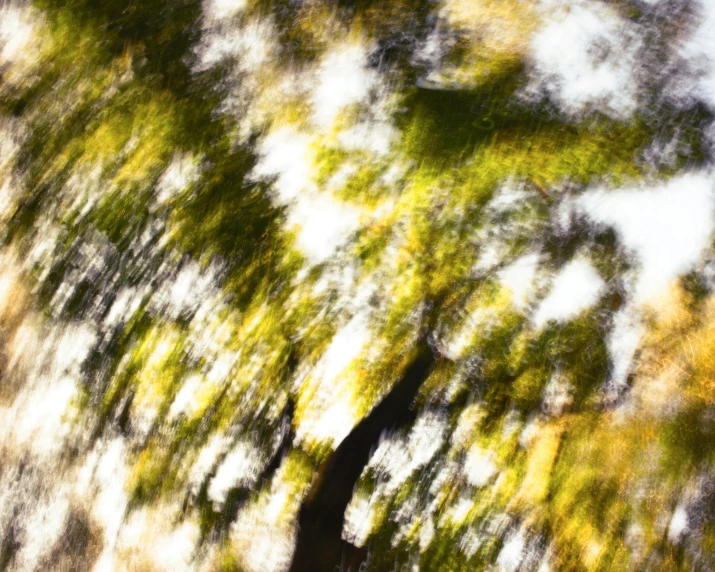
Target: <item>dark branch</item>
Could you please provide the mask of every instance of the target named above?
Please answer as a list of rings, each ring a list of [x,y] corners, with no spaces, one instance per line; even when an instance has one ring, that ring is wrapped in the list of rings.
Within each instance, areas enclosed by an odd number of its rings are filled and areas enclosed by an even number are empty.
[[[345,510],[353,494],[354,488],[382,433],[403,425],[414,419],[416,413],[412,407],[416,394],[434,367],[435,357],[424,339],[418,345],[416,357],[406,369],[402,377],[385,397],[351,432],[338,446],[313,485],[300,511],[298,539],[290,572],[331,572],[337,568],[345,570],[356,570],[364,556],[360,550],[341,539]]]

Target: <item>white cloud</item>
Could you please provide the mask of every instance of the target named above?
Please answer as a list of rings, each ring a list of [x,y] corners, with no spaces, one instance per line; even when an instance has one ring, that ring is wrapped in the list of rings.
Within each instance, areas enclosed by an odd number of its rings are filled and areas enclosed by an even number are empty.
[[[533,317],[534,326],[538,329],[542,327],[550,320],[562,322],[575,317],[582,311],[595,304],[602,294],[605,287],[605,283],[588,260],[576,258],[565,265],[554,279],[551,290],[547,296],[540,304]]]
[[[3,69],[3,81],[13,83],[22,79],[32,65],[37,62],[40,51],[38,48],[43,44],[40,32],[41,20],[37,13],[30,7],[19,6],[8,3],[0,8],[0,67],[8,66],[8,69]]]
[[[202,383],[202,378],[197,375],[192,375],[185,380],[172,403],[169,412],[169,418],[174,419],[183,413],[191,417],[198,409],[198,404],[196,400],[196,395],[200,390]]]
[[[218,277],[220,273],[218,266],[211,266],[203,269],[200,264],[192,261],[184,266],[172,279],[164,281],[158,290],[153,296],[151,302],[151,308],[175,319],[185,312],[195,312],[204,300],[209,299],[214,300],[218,299]]]
[[[479,487],[485,486],[497,472],[497,468],[495,464],[496,456],[492,451],[483,449],[477,446],[473,446],[468,451],[465,459],[464,472],[467,480],[471,485]]]
[[[207,69],[229,59],[233,59],[238,71],[252,73],[258,72],[272,58],[276,48],[276,40],[275,29],[267,21],[254,19],[243,25],[225,26],[212,26],[215,22],[209,20],[209,26],[204,32],[201,43],[197,48],[199,59],[198,70]]]
[[[227,19],[237,15],[245,9],[247,5],[247,0],[209,0],[204,2],[202,7],[205,18],[210,21],[218,21]]]
[[[360,547],[366,543],[372,528],[373,516],[375,512],[375,496],[368,496],[358,493],[353,496],[345,511],[342,538],[354,545]]]
[[[367,47],[359,43],[346,43],[328,51],[318,67],[315,87],[310,97],[313,110],[313,120],[321,129],[330,127],[340,111],[349,105],[366,101],[377,80],[377,73],[367,68],[367,58],[369,54]]]
[[[274,199],[277,204],[288,205],[288,227],[297,230],[296,245],[312,265],[323,262],[359,228],[362,210],[332,197],[331,193],[319,191],[313,177],[313,159],[309,135],[286,128],[282,128],[271,132],[264,138],[259,148],[260,158],[251,175],[256,179],[276,177],[272,187],[275,192]]]
[[[680,48],[680,54],[687,66],[689,75],[684,78],[679,76],[677,83],[672,87],[675,97],[679,96],[686,100],[696,97],[715,107],[715,2],[704,0],[696,3],[694,8],[697,21],[697,25],[693,34],[683,42]]]
[[[357,413],[354,407],[350,379],[346,379],[344,372],[362,353],[370,338],[370,332],[366,317],[359,313],[336,333],[328,347],[310,374],[307,391],[313,392],[310,400],[310,404],[296,431],[298,440],[333,441],[336,445],[344,439],[358,420]]]
[[[673,514],[668,529],[668,540],[672,543],[677,544],[685,533],[686,533],[689,527],[689,521],[687,512],[682,505],[678,505]]]
[[[295,541],[293,522],[296,498],[288,484],[280,479],[275,479],[269,493],[261,495],[259,499],[240,512],[236,521],[231,528],[232,549],[239,559],[242,569],[252,572],[281,572],[288,569],[294,548]]]
[[[230,489],[239,486],[251,486],[256,480],[264,463],[262,453],[253,445],[244,441],[239,441],[223,460],[210,484],[207,491],[208,497],[214,504],[219,506],[223,504]]]
[[[517,532],[505,542],[496,560],[496,565],[499,570],[505,572],[514,572],[518,569],[525,554],[526,542],[523,532]]]
[[[532,76],[528,91],[545,92],[568,114],[578,114],[591,107],[618,118],[628,118],[637,108],[637,84],[633,73],[637,63],[636,58],[640,43],[637,31],[630,22],[620,17],[607,4],[574,1],[562,3],[546,3],[550,9],[545,11],[546,25],[533,37],[531,46]]]
[[[534,282],[536,277],[536,273],[540,260],[540,255],[537,253],[531,253],[521,257],[505,268],[499,271],[498,276],[502,284],[512,292],[512,303],[516,309],[523,311],[526,309],[529,297],[533,291]]]
[[[198,163],[196,158],[186,154],[176,154],[158,182],[156,187],[157,195],[156,199],[159,204],[165,204],[197,180],[199,174]]]
[[[634,294],[636,302],[642,303],[659,294],[679,276],[692,268],[699,260],[710,239],[713,228],[713,211],[715,207],[713,192],[713,179],[711,173],[697,173],[678,176],[665,183],[644,189],[627,189],[616,191],[595,191],[585,194],[576,205],[593,220],[613,227],[625,246],[637,255],[640,266]]]
[[[640,315],[630,303],[614,315],[612,328],[608,340],[608,347],[612,365],[611,376],[607,390],[615,396],[626,386],[627,379],[635,353],[641,341],[644,331]]]
[[[221,453],[228,447],[228,438],[221,435],[213,435],[207,442],[201,450],[196,460],[189,471],[188,479],[190,488],[193,494],[197,494],[204,480],[213,467]]]
[[[380,494],[390,495],[395,493],[401,486],[414,472],[427,465],[444,443],[448,425],[444,415],[433,411],[426,411],[421,414],[415,422],[409,434],[405,437],[389,437],[381,442],[369,462],[369,466],[382,473]]]
[[[479,307],[474,311],[468,314],[462,325],[459,327],[455,333],[449,336],[441,351],[448,358],[452,360],[457,360],[462,357],[471,345],[478,331],[488,330],[498,323],[500,317],[498,308],[486,306],[488,307]]]
[[[374,154],[378,156],[383,156],[388,154],[398,138],[399,134],[396,128],[388,122],[381,121],[381,122],[360,123],[345,130],[339,133],[337,138],[342,147],[350,151],[366,151]]]

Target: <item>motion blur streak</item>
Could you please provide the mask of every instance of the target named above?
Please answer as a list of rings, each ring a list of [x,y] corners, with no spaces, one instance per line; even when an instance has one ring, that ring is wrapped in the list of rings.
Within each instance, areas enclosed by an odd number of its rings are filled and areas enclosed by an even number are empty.
[[[715,562],[715,7],[704,0],[142,0],[4,0],[0,10],[0,570],[302,571],[415,570],[713,570]]]

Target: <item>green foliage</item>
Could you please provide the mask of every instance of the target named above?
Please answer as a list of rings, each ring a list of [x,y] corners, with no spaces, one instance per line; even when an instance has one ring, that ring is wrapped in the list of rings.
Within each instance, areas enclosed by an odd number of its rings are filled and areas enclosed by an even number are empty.
[[[633,413],[614,411],[603,396],[613,366],[608,349],[614,313],[625,304],[623,281],[630,264],[614,231],[576,220],[566,232],[552,224],[561,201],[593,185],[613,187],[666,177],[708,158],[703,126],[712,118],[706,109],[643,108],[626,122],[595,113],[568,119],[550,104],[527,104],[522,95],[529,73],[518,45],[502,52],[487,47],[487,31],[469,31],[470,13],[442,17],[461,27],[445,59],[457,79],[441,84],[427,82],[410,52],[428,29],[429,2],[250,2],[231,25],[269,18],[277,39],[277,58],[253,77],[226,64],[198,72],[195,49],[204,36],[201,2],[40,2],[48,34],[35,76],[22,87],[2,87],[0,112],[23,122],[26,132],[14,167],[21,180],[2,235],[4,244],[26,257],[31,286],[44,319],[65,323],[91,321],[101,333],[82,369],[84,383],[75,404],[91,433],[86,448],[114,434],[128,441],[130,510],[181,498],[181,518],[197,520],[202,543],[217,543],[216,569],[241,569],[230,530],[238,515],[287,487],[276,521],[292,522],[337,446],[329,440],[296,437],[308,409],[337,389],[347,379],[352,390],[348,425],[365,417],[396,384],[419,352],[434,340],[435,367],[419,391],[408,421],[429,410],[444,410],[444,438],[433,455],[386,494],[387,475],[366,469],[355,490],[366,497],[378,496],[369,537],[370,564],[378,569],[464,570],[492,568],[511,533],[522,529],[539,552],[551,545],[553,568],[604,569],[695,566],[692,554],[713,552],[715,531],[709,521],[687,549],[668,541],[666,522],[691,481],[713,463],[713,339],[709,288],[698,270],[680,280],[684,299],[672,323],[652,322],[645,367],[634,373]],[[373,42],[377,61],[369,64],[392,91],[382,119],[396,128],[397,140],[386,155],[340,145],[338,131],[371,120],[365,101],[345,108],[332,128],[321,131],[311,123],[309,89],[277,98],[269,88],[287,73],[312,72],[339,36]],[[254,177],[262,135],[287,124],[309,134],[315,160],[303,167],[316,191],[361,210],[361,225],[338,255],[312,266],[286,222],[294,205],[277,205],[273,180]],[[539,272],[550,276],[577,255],[588,257],[609,287],[595,307],[537,330],[529,318],[536,300],[518,308],[497,273],[522,254],[540,252]],[[278,434],[289,443],[253,489],[234,485],[221,509],[209,501],[208,488],[222,457],[201,476],[197,494],[190,492],[188,472],[213,436],[249,436],[272,454]],[[219,269],[208,290],[173,315],[157,293],[169,291],[178,270],[192,263],[202,272]],[[338,332],[355,317],[364,318],[370,339],[355,359],[333,370],[322,362]],[[178,157],[189,157],[196,172],[174,196],[158,201],[160,182]],[[667,415],[649,410],[647,385],[663,378],[666,398],[677,403]],[[124,291],[145,292],[130,313],[107,327],[113,304]],[[646,151],[654,141],[678,139],[672,162],[649,164]],[[171,416],[172,404],[189,377],[200,380],[190,409]],[[244,87],[255,107],[230,115],[221,103]],[[506,188],[524,191],[508,209],[494,206]],[[552,385],[564,393],[562,407],[549,406]],[[386,438],[405,437],[411,428],[390,426]],[[502,249],[494,265],[481,265],[494,245]],[[448,356],[447,343],[462,334],[460,352]],[[474,5],[495,17],[502,9],[483,1]],[[40,257],[32,253],[46,237],[50,246]],[[639,550],[625,542],[637,530]],[[356,294],[373,286],[368,301]],[[226,370],[212,376],[217,362]]]

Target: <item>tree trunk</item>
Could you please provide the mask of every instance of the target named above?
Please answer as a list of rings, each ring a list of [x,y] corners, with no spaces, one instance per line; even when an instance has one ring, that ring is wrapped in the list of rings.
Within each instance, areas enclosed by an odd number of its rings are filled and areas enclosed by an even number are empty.
[[[339,445],[318,475],[300,510],[298,521],[299,528],[296,548],[290,570],[292,572],[332,572],[336,570],[356,570],[365,558],[365,551],[343,541],[341,537],[345,510],[352,496],[356,484],[383,432],[412,421],[416,414],[411,406],[420,387],[430,374],[436,359],[424,339],[418,345],[418,353],[414,360],[406,369],[402,377],[382,400],[350,433]]]

